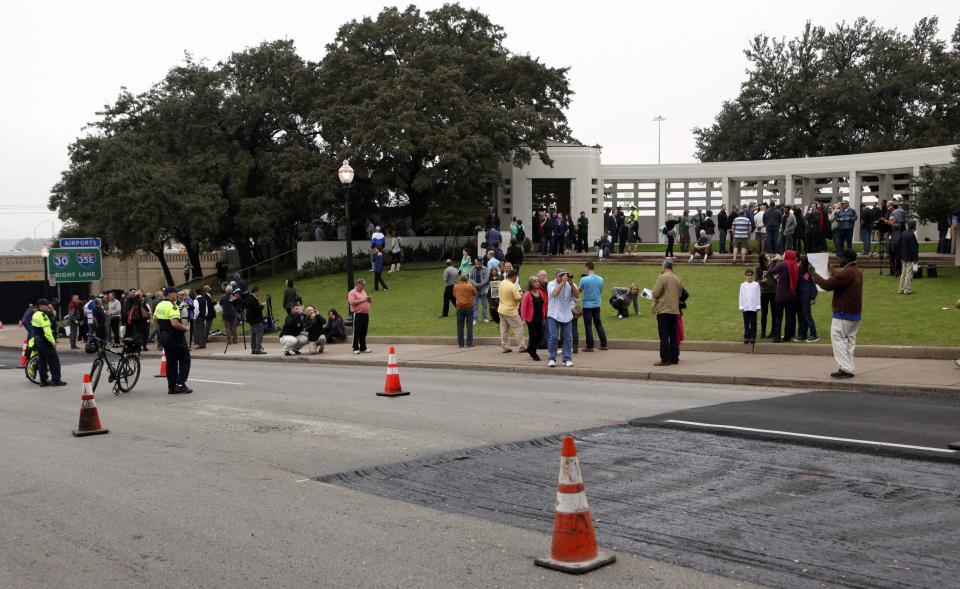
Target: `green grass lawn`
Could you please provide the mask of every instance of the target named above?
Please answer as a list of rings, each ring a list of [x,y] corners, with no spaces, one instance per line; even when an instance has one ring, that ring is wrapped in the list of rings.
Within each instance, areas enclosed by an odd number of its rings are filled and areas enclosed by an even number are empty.
[[[864,317],[858,336],[858,344],[960,346],[960,311],[954,309],[954,302],[960,295],[960,270],[940,267],[940,278],[914,280],[913,296],[896,295],[898,281],[874,268],[865,270]],[[383,274],[390,291],[373,292],[370,335],[455,335],[455,318],[438,319],[442,304],[441,267],[432,264],[404,265],[401,273]],[[677,263],[677,273],[690,293],[685,319],[687,338],[693,340],[738,341],[742,335],[742,318],[737,308],[739,287],[743,277],[743,268],[681,263]],[[306,304],[313,304],[324,313],[332,306],[342,313],[346,310],[346,277],[339,274],[306,280],[297,284]],[[641,316],[618,320],[605,301],[603,320],[609,338],[657,339],[656,324],[649,312],[650,302],[641,299]],[[605,278],[607,299],[611,287],[637,282],[641,287],[652,287],[660,270],[655,266],[598,264],[598,272]],[[820,293],[814,308],[814,316],[822,342],[829,342],[831,293]],[[282,277],[253,283],[273,297],[275,314],[280,322],[285,315],[282,306]],[[498,335],[497,325],[479,323],[475,333],[479,336]],[[373,275],[367,268],[358,268],[356,275],[372,283]],[[523,282],[539,268],[527,263],[523,268]],[[569,268],[576,276],[583,268]]]

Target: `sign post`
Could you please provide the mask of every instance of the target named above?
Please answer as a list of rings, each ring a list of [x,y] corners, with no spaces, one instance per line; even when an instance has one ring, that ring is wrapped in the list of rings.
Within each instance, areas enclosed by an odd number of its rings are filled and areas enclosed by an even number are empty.
[[[102,277],[102,259],[100,247],[64,248],[49,249],[49,255],[47,259],[47,266],[50,279],[60,283],[67,283],[100,281]]]

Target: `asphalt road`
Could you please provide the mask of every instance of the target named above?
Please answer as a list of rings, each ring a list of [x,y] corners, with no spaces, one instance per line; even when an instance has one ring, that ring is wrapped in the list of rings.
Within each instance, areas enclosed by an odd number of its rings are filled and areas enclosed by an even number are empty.
[[[3,348],[0,348],[0,370],[15,370],[18,368],[21,354],[20,351]],[[81,355],[69,353],[60,355],[62,365],[85,365],[89,366],[92,364],[93,356]]]
[[[770,398],[697,407],[634,420],[638,424],[658,425],[753,438],[773,439],[874,453],[879,452],[911,456],[936,457],[960,460],[960,452],[950,450],[947,445],[960,440],[960,398],[934,398],[821,391],[800,393]]]
[[[78,421],[81,374],[90,359],[81,357],[82,363],[65,365],[68,387],[44,390],[29,384],[18,370],[0,370],[0,462],[4,470],[0,482],[0,587],[47,587],[92,584],[114,587],[222,587],[275,586],[373,587],[579,587],[737,587],[751,586],[737,576],[716,575],[623,552],[616,563],[581,580],[532,566],[532,559],[549,553],[551,527],[523,528],[471,515],[428,508],[314,480],[325,475],[414,460],[459,449],[488,446],[612,424],[703,405],[779,396],[775,390],[607,380],[550,378],[434,370],[402,370],[401,380],[412,396],[386,400],[373,394],[383,387],[383,370],[217,361],[196,362],[192,375],[193,396],[168,396],[149,363],[134,392],[120,396],[98,394],[97,403],[108,435],[74,439],[69,432]],[[556,473],[547,472],[545,505],[551,504]],[[540,467],[554,471],[558,457],[550,455]]]

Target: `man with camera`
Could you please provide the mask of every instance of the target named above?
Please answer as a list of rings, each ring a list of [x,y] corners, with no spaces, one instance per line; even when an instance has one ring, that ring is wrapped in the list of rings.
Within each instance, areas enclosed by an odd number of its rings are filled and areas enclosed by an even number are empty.
[[[290,313],[287,317],[281,330],[279,338],[284,356],[301,355],[300,349],[307,345],[308,341],[308,337],[302,334],[305,328],[299,305],[295,305],[290,309]]]
[[[548,367],[556,367],[556,360],[558,341],[562,333],[562,357],[563,365],[567,367],[573,367],[572,355],[573,334],[572,330],[573,314],[573,307],[580,294],[579,290],[572,280],[573,275],[560,267],[555,273],[555,279],[547,285],[548,301],[548,352],[549,358]]]
[[[260,288],[255,286],[246,297],[245,312],[247,321],[251,327],[251,346],[252,354],[257,355],[266,354],[262,346],[264,331],[264,321],[263,312],[264,304],[259,301]]]

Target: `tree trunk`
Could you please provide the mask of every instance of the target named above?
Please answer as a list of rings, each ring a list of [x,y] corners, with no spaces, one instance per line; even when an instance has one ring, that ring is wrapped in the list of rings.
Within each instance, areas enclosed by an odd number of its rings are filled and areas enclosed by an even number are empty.
[[[165,258],[163,246],[162,244],[158,249],[149,251],[159,260],[167,286],[171,286],[175,285],[172,274]]]
[[[186,245],[187,254],[190,263],[193,268],[193,278],[204,276],[201,264],[199,245]]]

